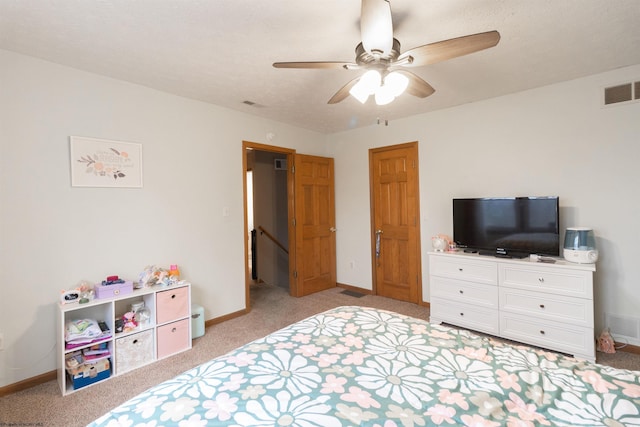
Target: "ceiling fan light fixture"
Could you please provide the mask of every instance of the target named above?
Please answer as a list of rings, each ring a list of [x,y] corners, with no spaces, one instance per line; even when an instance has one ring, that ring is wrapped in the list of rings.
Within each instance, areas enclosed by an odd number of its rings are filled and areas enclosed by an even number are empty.
[[[368,70],[349,91],[350,94],[360,102],[364,104],[367,100],[369,96],[377,92],[380,87],[381,83],[381,77],[380,73],[376,70]]]
[[[386,85],[384,85],[377,90],[375,94],[375,100],[377,105],[386,105],[393,101],[396,97],[393,92],[392,88]]]
[[[386,76],[384,80],[384,86],[381,87],[387,88],[392,92],[394,97],[401,95],[406,89],[409,83],[409,79],[404,75],[400,73],[396,72],[392,72]]]

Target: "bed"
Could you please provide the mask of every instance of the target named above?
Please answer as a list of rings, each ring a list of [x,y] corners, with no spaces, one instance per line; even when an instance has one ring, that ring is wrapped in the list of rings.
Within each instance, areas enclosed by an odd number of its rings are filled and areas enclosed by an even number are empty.
[[[137,396],[94,421],[91,426],[229,425],[234,426],[378,426],[382,427],[439,426],[640,426],[640,372],[615,369],[524,346],[511,345],[501,341],[384,310],[347,305],[312,316],[196,367]]]

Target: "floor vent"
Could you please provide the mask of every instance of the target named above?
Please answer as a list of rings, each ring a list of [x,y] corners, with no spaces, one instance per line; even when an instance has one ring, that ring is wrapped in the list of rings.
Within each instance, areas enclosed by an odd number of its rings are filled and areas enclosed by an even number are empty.
[[[347,290],[346,289],[342,291],[339,293],[346,295],[357,298],[360,298],[366,295],[355,291]]]
[[[608,105],[632,101],[635,100],[640,100],[640,80],[635,82],[631,82],[609,87],[604,88],[604,105]]]

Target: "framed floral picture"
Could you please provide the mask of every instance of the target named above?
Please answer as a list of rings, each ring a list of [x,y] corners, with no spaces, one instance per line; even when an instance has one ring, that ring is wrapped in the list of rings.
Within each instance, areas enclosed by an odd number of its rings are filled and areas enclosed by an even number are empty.
[[[71,185],[75,187],[119,187],[142,188],[142,144],[138,143],[115,141],[82,137],[70,136]]]

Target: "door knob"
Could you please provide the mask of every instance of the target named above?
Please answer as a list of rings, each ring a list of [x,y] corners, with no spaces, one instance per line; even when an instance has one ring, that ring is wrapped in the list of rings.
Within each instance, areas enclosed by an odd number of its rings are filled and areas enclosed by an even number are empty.
[[[329,231],[331,232],[335,232],[338,230],[334,227],[330,227]]]

